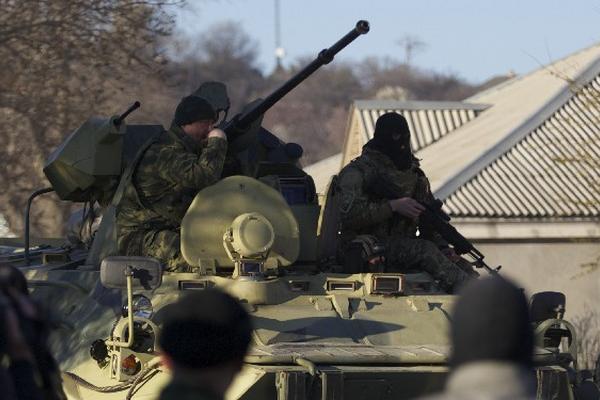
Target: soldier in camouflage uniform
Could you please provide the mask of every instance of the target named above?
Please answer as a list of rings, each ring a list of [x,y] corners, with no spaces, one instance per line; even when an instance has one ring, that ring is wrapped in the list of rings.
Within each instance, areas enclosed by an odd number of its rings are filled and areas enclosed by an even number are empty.
[[[428,272],[446,288],[450,290],[467,279],[475,271],[468,272],[454,263],[460,259],[440,236],[426,227],[418,225],[418,216],[425,208],[417,201],[426,202],[433,199],[428,181],[410,147],[410,134],[408,125],[404,117],[396,113],[386,113],[377,120],[374,136],[363,148],[361,156],[354,160],[341,171],[337,183],[337,192],[340,197],[341,253],[345,253],[352,241],[361,235],[373,235],[385,247],[385,259],[388,271],[395,270],[421,269]],[[385,186],[393,186],[393,197],[385,193],[390,188]],[[415,236],[418,228],[420,233],[418,238]]]
[[[250,317],[244,308],[231,296],[217,289],[207,289],[184,296],[177,303],[170,304],[159,340],[163,353],[163,361],[172,372],[172,379],[161,392],[160,400],[221,400],[229,386],[242,367],[244,358],[251,340],[252,327]]]
[[[213,128],[217,115],[211,105],[203,99],[195,96],[189,96],[182,99],[176,110],[171,128],[160,135],[155,143],[149,146],[141,158],[126,189],[117,213],[118,245],[119,253],[126,255],[138,255],[154,257],[164,263],[167,270],[174,271],[185,271],[189,268],[180,251],[180,223],[187,209],[198,191],[217,182],[221,175],[227,149],[227,141],[223,130]]]

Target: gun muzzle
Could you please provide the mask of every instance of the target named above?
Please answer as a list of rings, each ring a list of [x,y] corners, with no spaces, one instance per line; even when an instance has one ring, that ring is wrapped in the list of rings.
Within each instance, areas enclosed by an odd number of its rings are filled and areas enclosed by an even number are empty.
[[[355,30],[360,34],[365,34],[369,32],[370,28],[369,22],[365,20],[359,20],[356,25]]]
[[[139,101],[135,101],[126,111],[113,121],[115,126],[119,126],[128,115],[132,112],[139,108],[141,104]]]

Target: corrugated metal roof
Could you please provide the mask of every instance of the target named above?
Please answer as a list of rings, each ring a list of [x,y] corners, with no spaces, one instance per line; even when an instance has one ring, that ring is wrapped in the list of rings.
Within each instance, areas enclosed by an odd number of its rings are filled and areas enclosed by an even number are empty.
[[[490,107],[484,111],[474,120],[421,150],[417,156],[422,159],[422,167],[428,176],[434,193],[441,198],[447,198],[459,189],[502,155],[510,150],[547,120],[572,98],[569,82],[574,82],[578,85],[584,85],[596,78],[600,72],[600,45],[595,45],[557,61],[552,64],[494,87],[468,99],[468,101],[488,104]]]
[[[600,74],[579,89],[559,108],[527,135],[461,186],[445,200],[445,207],[454,216],[463,217],[542,218],[587,218],[600,216]]]
[[[413,151],[417,151],[435,142],[454,130],[475,119],[480,112],[486,109],[487,105],[477,104],[471,104],[460,102],[407,101],[381,100],[360,100],[354,102],[354,107],[360,115],[364,136],[362,145],[372,138],[376,120],[385,113],[394,111],[400,113],[407,119],[411,133],[411,143]]]
[[[360,154],[363,145],[373,137],[376,120],[386,112],[398,112],[405,116],[412,134],[411,137],[412,147],[415,152],[433,143],[477,117],[488,106],[483,104],[474,104],[459,102],[437,101],[408,101],[386,100],[355,100],[351,107],[344,147],[339,160],[319,162],[304,169],[311,174],[315,182],[319,193],[326,188],[331,176],[338,173],[341,167]]]
[[[464,217],[462,221],[489,221],[493,219],[504,221],[520,221],[524,220],[553,221],[580,220],[597,221],[600,214],[600,101],[600,45],[594,45],[523,76],[517,77],[467,99],[468,103],[448,102],[357,101],[353,103],[344,152],[344,165],[360,153],[360,147],[371,138],[376,119],[385,112],[396,111],[407,116],[413,135],[413,146],[430,181],[435,195],[446,200],[446,208],[453,216]],[[440,121],[444,121],[446,129],[440,129]],[[573,87],[584,88],[574,92]]]

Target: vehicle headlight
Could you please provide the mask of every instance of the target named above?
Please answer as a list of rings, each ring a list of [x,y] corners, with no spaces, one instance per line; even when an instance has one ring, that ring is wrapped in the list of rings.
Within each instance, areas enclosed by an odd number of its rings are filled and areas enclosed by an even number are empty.
[[[133,313],[134,317],[149,319],[153,314],[153,307],[151,301],[146,296],[142,295],[134,295],[132,299],[132,303]],[[123,316],[127,316],[128,312],[127,305],[123,305]]]

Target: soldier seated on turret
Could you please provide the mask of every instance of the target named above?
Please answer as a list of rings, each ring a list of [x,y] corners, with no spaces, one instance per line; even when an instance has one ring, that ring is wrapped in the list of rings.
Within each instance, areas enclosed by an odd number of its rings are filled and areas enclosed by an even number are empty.
[[[180,223],[186,211],[197,192],[217,182],[221,176],[227,149],[227,140],[224,132],[213,127],[217,119],[217,114],[213,108],[206,100],[192,95],[183,98],[176,109],[172,125],[168,131],[164,131],[152,145],[147,149],[136,167],[120,204],[117,216],[118,248],[120,254],[155,257],[165,264],[167,271],[186,271],[188,267],[180,252]]]
[[[341,254],[346,254],[357,237],[369,235],[375,238],[384,248],[385,269],[389,272],[400,272],[404,270],[419,269],[428,272],[447,290],[452,290],[473,275],[477,275],[470,265],[464,265],[465,260],[459,257],[438,234],[419,222],[418,217],[425,208],[418,202],[430,202],[433,198],[428,180],[412,152],[410,144],[410,132],[406,119],[400,114],[392,112],[383,115],[377,120],[373,139],[366,143],[360,156],[343,168],[337,181],[337,192],[339,197],[339,215],[341,227]],[[388,185],[394,187],[391,196]]]

